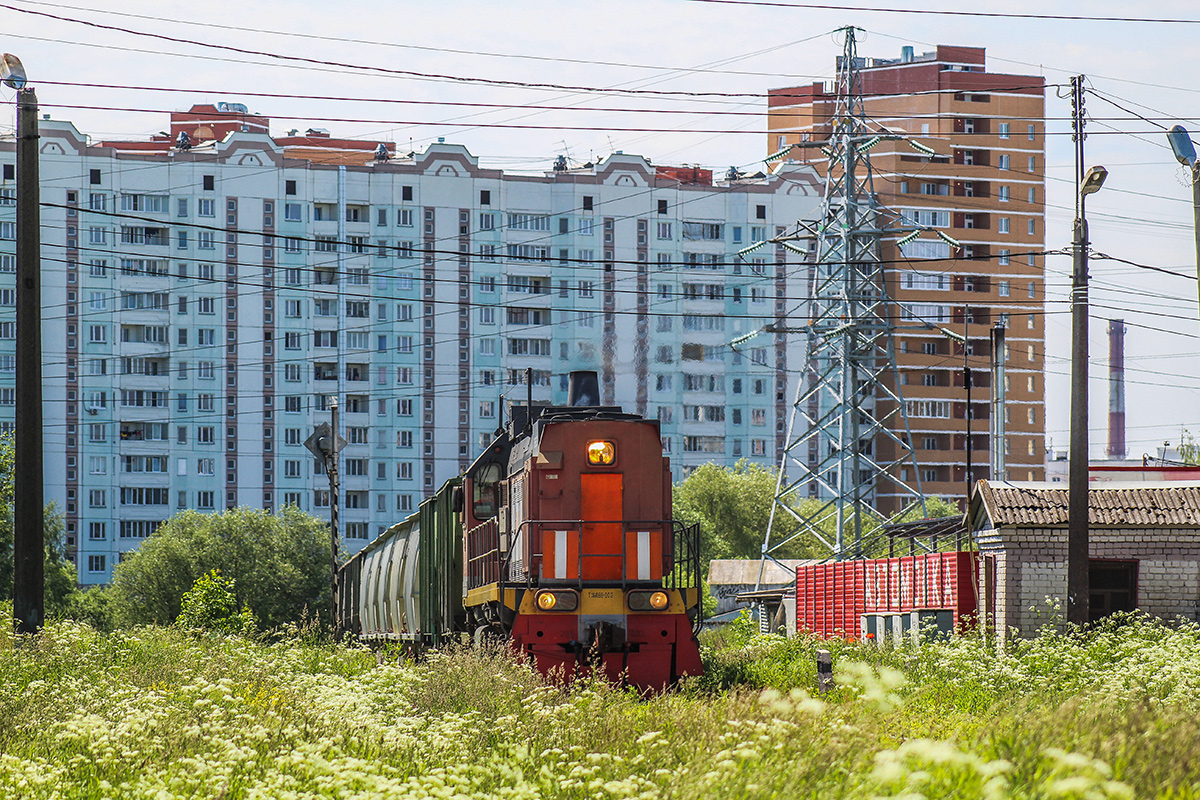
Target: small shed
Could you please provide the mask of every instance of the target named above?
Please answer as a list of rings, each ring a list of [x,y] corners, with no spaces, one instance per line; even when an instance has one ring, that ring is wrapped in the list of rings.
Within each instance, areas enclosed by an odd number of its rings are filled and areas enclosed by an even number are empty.
[[[1200,482],[1107,483],[1089,488],[1089,602],[1093,621],[1118,611],[1139,610],[1164,618],[1200,619]],[[1064,617],[1067,576],[1068,492],[1062,483],[1025,483],[980,481],[974,486],[969,512],[972,530],[981,555],[979,609],[988,626],[1003,636],[1014,630],[1027,637],[1049,622],[1058,622]]]
[[[797,568],[817,561],[799,559],[767,560],[751,559],[715,559],[710,562],[708,582],[710,592],[717,602],[716,616],[729,614],[732,619],[740,609],[753,608],[765,612],[769,621],[778,618],[779,625],[789,631],[795,630],[795,585]]]

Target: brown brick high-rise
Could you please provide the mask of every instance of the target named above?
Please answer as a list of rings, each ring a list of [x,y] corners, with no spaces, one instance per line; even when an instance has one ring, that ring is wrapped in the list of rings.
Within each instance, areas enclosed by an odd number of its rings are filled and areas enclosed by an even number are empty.
[[[934,149],[936,156],[921,154],[902,141],[882,141],[870,151],[879,201],[894,213],[893,222],[941,230],[963,246],[954,248],[928,233],[900,248],[895,244],[901,234],[885,234],[881,251],[896,332],[896,353],[919,475],[904,468],[900,478],[912,484],[919,478],[923,491],[961,503],[966,486],[966,414],[962,347],[937,330],[942,327],[969,336],[973,374],[972,471],[974,479],[989,477],[990,329],[997,320],[1007,325],[1007,467],[1011,480],[1042,480],[1045,427],[1044,390],[1044,81],[1040,76],[987,73],[984,48],[940,46],[933,52],[917,56],[906,46],[900,59],[863,59],[860,88],[865,112],[873,126],[907,134]],[[768,153],[797,142],[821,140],[828,135],[835,98],[832,88],[819,83],[769,92]],[[881,485],[877,502],[881,511],[892,511],[901,499]],[[822,163],[818,151],[796,149],[790,157]],[[894,457],[884,440],[877,443],[884,462]]]

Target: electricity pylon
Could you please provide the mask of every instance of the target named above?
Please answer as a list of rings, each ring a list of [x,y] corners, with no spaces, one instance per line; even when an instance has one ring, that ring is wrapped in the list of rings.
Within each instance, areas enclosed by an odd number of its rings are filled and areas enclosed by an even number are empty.
[[[767,159],[781,158],[796,148],[819,148],[827,158],[824,199],[819,220],[798,223],[794,232],[772,240],[791,250],[808,252],[792,242],[814,239],[817,246],[807,303],[799,326],[785,328],[788,333],[803,333],[807,338],[804,371],[791,412],[769,524],[762,549],[763,563],[792,541],[807,534],[823,544],[835,560],[863,554],[863,508],[873,506],[882,487],[890,488],[900,500],[894,518],[924,503],[894,352],[892,323],[879,247],[891,214],[877,202],[868,150],[883,140],[902,140],[928,156],[935,152],[926,146],[877,125],[873,131],[863,109],[854,27],[846,27],[843,53],[838,66],[836,101],[827,139],[787,146]],[[900,245],[918,237],[918,228],[899,239]],[[938,230],[933,232],[952,245],[959,244]],[[890,233],[906,233],[904,229],[888,228]],[[853,537],[853,549],[848,548],[847,536]],[[910,476],[900,473],[907,466]]]

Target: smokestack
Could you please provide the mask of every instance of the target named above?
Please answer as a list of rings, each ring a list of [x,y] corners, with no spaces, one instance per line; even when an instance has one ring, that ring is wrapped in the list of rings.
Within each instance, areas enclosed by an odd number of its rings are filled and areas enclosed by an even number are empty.
[[[569,373],[568,392],[568,405],[572,407],[591,407],[600,405],[600,399],[598,375],[596,371],[573,371]]]
[[[1109,321],[1108,329],[1109,341],[1109,414],[1107,455],[1112,459],[1124,459],[1127,455],[1125,432],[1124,344],[1125,327],[1122,320],[1115,319]]]

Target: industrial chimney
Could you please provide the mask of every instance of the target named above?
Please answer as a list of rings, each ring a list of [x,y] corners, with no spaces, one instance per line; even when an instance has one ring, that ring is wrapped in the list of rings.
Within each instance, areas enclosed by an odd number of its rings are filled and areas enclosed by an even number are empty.
[[[1109,410],[1107,455],[1111,459],[1124,459],[1127,455],[1125,423],[1124,352],[1124,341],[1125,327],[1122,320],[1109,320],[1108,330],[1109,340]]]

